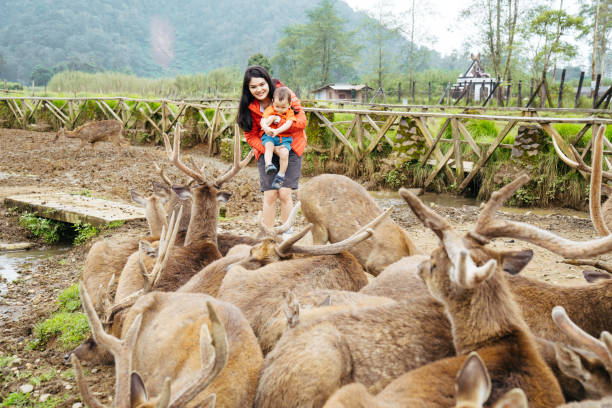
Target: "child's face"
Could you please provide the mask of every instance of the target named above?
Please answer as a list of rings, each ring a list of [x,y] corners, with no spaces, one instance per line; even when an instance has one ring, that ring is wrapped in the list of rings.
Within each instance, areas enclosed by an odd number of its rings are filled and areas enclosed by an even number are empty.
[[[286,112],[289,108],[289,102],[285,100],[279,100],[275,99],[273,102],[273,106],[276,112],[281,113],[281,114]]]

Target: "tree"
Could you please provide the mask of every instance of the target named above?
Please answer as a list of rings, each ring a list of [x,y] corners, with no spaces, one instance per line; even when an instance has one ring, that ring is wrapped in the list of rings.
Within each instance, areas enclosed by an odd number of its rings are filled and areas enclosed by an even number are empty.
[[[51,70],[40,65],[36,65],[31,73],[30,78],[37,86],[43,86],[47,84],[53,76],[53,72]]]
[[[586,28],[583,22],[583,18],[578,16],[572,16],[562,9],[562,2],[559,10],[552,10],[543,6],[537,7],[531,11],[527,26],[524,29],[525,36],[531,39],[533,46],[531,47],[532,53],[532,66],[531,70],[534,77],[538,77],[549,69],[553,58],[570,58],[575,56],[577,52],[576,46],[565,40],[564,37],[574,32],[584,33]]]
[[[595,81],[596,74],[606,75],[606,56],[608,52],[608,45],[610,42],[610,36],[612,29],[612,0],[594,0],[587,4],[583,4],[580,11],[580,15],[585,16],[585,22],[588,26],[590,33],[588,37],[592,42],[593,53],[592,54],[592,81]]]
[[[470,6],[461,12],[463,18],[470,18],[476,21],[483,21],[482,25],[483,29],[478,33],[479,42],[486,51],[487,58],[491,63],[495,76],[510,79],[512,55],[515,48],[515,39],[517,31],[519,13],[518,0],[507,0],[503,5],[501,0],[474,0]]]
[[[345,80],[353,76],[354,68],[354,61],[359,49],[353,42],[354,33],[345,31],[343,27],[343,21],[335,12],[333,3],[329,0],[322,0],[318,7],[307,12],[308,22],[303,25],[296,25],[288,27],[285,31],[285,37],[281,38],[278,44],[279,53],[274,59],[276,63],[284,62],[293,67],[290,77],[294,78],[300,74],[308,86],[327,84],[339,80]],[[280,68],[281,72],[286,68]]]
[[[268,73],[272,76],[273,74],[272,66],[270,62],[266,56],[261,53],[256,53],[250,57],[247,64],[248,66],[257,65],[261,66],[266,69]]]

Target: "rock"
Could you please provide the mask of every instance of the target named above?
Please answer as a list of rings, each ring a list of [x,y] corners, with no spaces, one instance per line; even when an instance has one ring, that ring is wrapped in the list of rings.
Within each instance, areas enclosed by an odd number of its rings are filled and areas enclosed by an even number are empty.
[[[19,243],[0,243],[0,250],[16,250],[29,249],[35,246],[35,244],[30,242],[23,242]]]
[[[72,389],[72,385],[71,384],[67,384],[63,387],[67,390],[71,390]]]
[[[29,393],[33,391],[34,387],[32,384],[26,383],[19,387],[19,389],[23,394]]]
[[[80,402],[76,402],[78,403],[74,403],[72,406],[72,408],[83,408],[83,404]]]
[[[51,394],[47,393],[43,394],[42,394],[39,399],[40,402],[44,402],[48,400],[50,398]]]

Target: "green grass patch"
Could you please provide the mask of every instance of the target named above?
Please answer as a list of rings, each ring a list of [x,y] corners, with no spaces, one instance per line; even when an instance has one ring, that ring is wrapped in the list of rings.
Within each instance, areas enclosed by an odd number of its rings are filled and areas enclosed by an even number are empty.
[[[73,245],[79,245],[96,236],[99,234],[99,230],[94,226],[88,223],[78,223],[74,225],[74,230],[76,231],[76,235],[73,241]]]
[[[13,363],[14,362],[18,360],[18,357],[13,355],[14,356],[0,355],[0,368],[5,367],[10,367]]]
[[[74,312],[80,309],[81,305],[79,294],[79,289],[78,284],[74,284],[60,293],[58,297],[58,303],[60,307],[60,311],[69,313]]]
[[[40,217],[28,212],[24,212],[19,218],[19,225],[28,230],[31,235],[37,238],[41,238],[45,243],[50,244],[59,242],[62,232],[66,230],[66,223],[63,223]]]
[[[31,349],[41,349],[45,347],[50,340],[56,338],[58,346],[60,350],[68,350],[74,348],[87,338],[89,331],[89,327],[87,317],[82,313],[57,312],[48,319],[38,324],[34,327],[34,339],[27,345]]]
[[[42,403],[29,393],[16,392],[12,392],[5,397],[0,400],[0,407],[17,407],[40,408],[53,408],[57,407],[60,403],[66,399],[66,396],[61,396],[51,397]]]
[[[49,381],[53,379],[57,376],[57,371],[53,368],[49,368],[41,373],[41,374],[34,376],[31,377],[29,381],[32,385],[37,386],[41,384]]]

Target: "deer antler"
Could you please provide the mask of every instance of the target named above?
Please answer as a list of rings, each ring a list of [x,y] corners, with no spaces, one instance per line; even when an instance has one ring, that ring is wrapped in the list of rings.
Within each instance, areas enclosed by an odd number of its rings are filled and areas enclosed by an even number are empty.
[[[495,212],[515,191],[529,180],[528,175],[523,175],[501,189],[493,193],[490,200],[482,211],[474,229],[468,235],[480,242],[489,240],[498,237],[506,237],[518,239],[532,243],[567,258],[578,258],[591,257],[612,251],[612,235],[597,239],[581,242],[572,241],[536,227],[525,223],[503,220],[495,216]]]
[[[261,231],[265,236],[274,238],[283,233],[289,230],[295,222],[296,217],[297,219],[297,214],[302,204],[298,201],[294,206],[286,222],[280,226],[271,228],[267,227],[263,222],[263,213],[260,211],[258,214],[258,219]]]
[[[207,326],[203,323],[200,333],[200,343],[201,363],[202,367],[196,379],[180,391],[178,395],[173,399],[169,406],[173,408],[183,407],[209,385],[225,366],[228,360],[229,346],[225,329],[218,316],[211,302],[207,300],[206,304],[212,328],[212,340]],[[215,398],[213,393],[213,396],[207,398]],[[206,403],[211,403],[208,399]]]
[[[161,168],[156,162],[153,162],[153,164],[156,170],[159,174],[163,181],[165,182],[168,187],[171,187],[173,184],[165,173],[165,168],[162,164]]]
[[[220,188],[222,184],[226,182],[241,170],[245,166],[249,163],[251,159],[254,155],[252,149],[249,153],[244,160],[240,161],[241,153],[240,136],[240,132],[239,128],[237,124],[235,124],[234,128],[234,161],[233,165],[226,173],[214,180],[213,184],[216,188]]]
[[[601,341],[595,338],[575,324],[568,316],[566,310],[561,306],[555,306],[552,311],[552,319],[559,328],[562,331],[576,341],[585,346],[599,357],[608,370],[612,372],[612,336],[606,331],[602,332],[601,337]]]
[[[132,356],[135,345],[142,320],[141,314],[136,317],[128,330],[124,339],[120,340],[113,336],[108,334],[103,330],[102,323],[96,313],[88,293],[83,282],[79,282],[79,291],[82,304],[88,319],[92,331],[92,335],[97,344],[104,347],[112,353],[115,358],[115,405],[120,404],[123,406],[129,404],[130,390],[130,377],[132,369]],[[74,368],[77,384],[84,401],[88,406],[98,408],[106,408],[91,393],[84,377],[80,363],[77,357],[73,352],[71,359]]]
[[[291,252],[315,255],[327,255],[336,254],[349,249],[355,245],[370,237],[374,233],[373,229],[375,229],[382,220],[388,216],[394,207],[390,207],[356,232],[351,236],[342,241],[331,244],[323,245],[299,246],[293,245],[313,226],[310,225],[304,230],[279,244],[275,251],[281,256],[286,256],[286,252],[291,248]]]
[[[180,127],[177,122],[175,127],[174,138],[172,149],[170,146],[170,142],[167,134],[163,133],[164,143],[167,155],[169,159],[175,166],[186,174],[190,177],[196,180],[201,183],[205,183],[205,178],[198,170],[194,170],[183,164],[180,158]]]
[[[599,234],[603,236],[609,235],[610,232],[603,219],[603,216],[601,208],[601,193],[602,171],[603,143],[603,139],[606,127],[604,126],[600,126],[593,140],[593,160],[592,158],[593,169],[591,176],[589,200],[590,212],[590,216],[594,227]]]
[[[144,280],[144,291],[147,292],[157,283],[167,263],[171,250],[174,246],[180,223],[183,210],[183,206],[181,206],[178,211],[178,216],[174,211],[171,217],[169,224],[170,226],[167,234],[163,227],[159,243],[158,255],[155,264],[151,273],[148,273],[143,261],[142,241],[139,242],[139,264]]]

